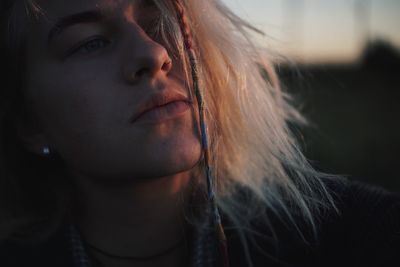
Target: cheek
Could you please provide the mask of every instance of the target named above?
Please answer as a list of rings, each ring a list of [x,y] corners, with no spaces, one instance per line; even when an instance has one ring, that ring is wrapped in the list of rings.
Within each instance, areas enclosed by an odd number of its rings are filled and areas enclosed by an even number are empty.
[[[52,79],[44,79],[33,84],[35,88],[40,88],[33,97],[35,108],[44,127],[44,131],[57,151],[71,169],[88,175],[122,177],[130,176],[151,177],[164,176],[192,168],[200,158],[200,145],[196,123],[196,108],[179,118],[163,124],[146,126],[131,124],[129,119],[133,110],[132,101],[132,89],[128,90],[110,81],[88,76],[61,81],[55,74]]]
[[[106,89],[108,86],[105,82],[89,76],[83,77],[76,75],[53,75],[50,70],[48,75],[41,79],[37,79],[31,82],[31,86],[29,92],[37,118],[43,128],[44,133],[56,150],[67,151],[76,147],[90,137],[97,129],[106,128],[106,124],[110,121],[118,121],[118,111],[109,104],[114,102]],[[110,117],[111,114],[116,117]],[[112,113],[110,110],[114,109]]]
[[[122,125],[114,124],[108,129],[89,129],[86,135],[79,137],[78,142],[73,145],[76,149],[72,150],[69,146],[69,154],[65,156],[65,160],[69,163],[71,167],[89,176],[102,177],[108,179],[127,178],[138,177],[143,178],[160,177],[170,175],[191,169],[198,161],[200,157],[200,144],[198,136],[192,126],[192,115],[189,113],[182,118],[160,125],[155,125],[149,128],[145,128],[132,125]]]
[[[56,135],[61,131],[68,131],[77,130],[85,128],[84,126],[93,123],[92,119],[94,111],[92,108],[94,99],[84,92],[84,88],[79,88],[83,90],[76,90],[75,84],[69,84],[68,82],[58,83],[54,83],[51,82],[37,83],[35,87],[40,90],[37,90],[32,98],[37,116],[47,134],[51,136]]]

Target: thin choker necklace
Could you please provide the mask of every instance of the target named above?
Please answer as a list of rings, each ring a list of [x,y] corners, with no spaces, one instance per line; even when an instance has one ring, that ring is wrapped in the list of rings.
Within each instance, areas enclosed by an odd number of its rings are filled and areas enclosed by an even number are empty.
[[[110,258],[120,260],[127,260],[146,261],[153,260],[159,258],[168,254],[184,244],[184,239],[181,239],[179,242],[170,247],[163,251],[157,253],[153,255],[140,257],[138,256],[122,256],[113,254],[105,251],[85,241],[83,241],[86,246],[99,253]]]

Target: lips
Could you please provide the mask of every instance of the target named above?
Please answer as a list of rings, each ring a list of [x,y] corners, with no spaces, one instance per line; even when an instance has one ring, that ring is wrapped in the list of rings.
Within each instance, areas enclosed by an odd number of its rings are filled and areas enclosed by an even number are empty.
[[[140,105],[138,109],[132,117],[131,122],[134,123],[139,120],[146,118],[154,120],[171,117],[185,111],[191,104],[191,101],[184,95],[179,92],[170,90],[166,90],[152,95]]]

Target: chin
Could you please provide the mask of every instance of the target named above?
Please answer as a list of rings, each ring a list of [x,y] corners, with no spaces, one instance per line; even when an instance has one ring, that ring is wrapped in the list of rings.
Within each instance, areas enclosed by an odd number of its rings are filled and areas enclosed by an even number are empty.
[[[202,150],[199,136],[196,131],[193,130],[194,127],[187,127],[187,120],[182,120],[163,129],[162,133],[160,132],[154,131],[148,140],[140,145],[142,146],[141,153],[135,157],[140,157],[138,166],[135,164],[138,170],[142,172],[143,176],[162,177],[188,171],[197,165],[201,158]]]
[[[201,146],[199,142],[187,144],[181,140],[180,144],[170,148],[167,146],[162,149],[148,155],[148,161],[142,165],[147,167],[147,173],[154,177],[161,177],[175,174],[188,171],[194,168],[198,164],[201,157]]]

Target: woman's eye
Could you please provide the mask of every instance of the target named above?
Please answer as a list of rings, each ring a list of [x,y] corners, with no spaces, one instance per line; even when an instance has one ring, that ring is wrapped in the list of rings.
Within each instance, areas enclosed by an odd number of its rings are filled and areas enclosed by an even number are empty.
[[[97,37],[85,42],[74,49],[73,50],[71,54],[75,54],[77,53],[84,54],[88,54],[93,53],[107,46],[112,42],[102,37]]]

